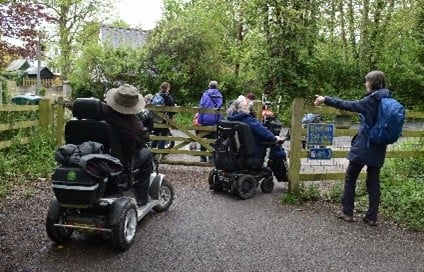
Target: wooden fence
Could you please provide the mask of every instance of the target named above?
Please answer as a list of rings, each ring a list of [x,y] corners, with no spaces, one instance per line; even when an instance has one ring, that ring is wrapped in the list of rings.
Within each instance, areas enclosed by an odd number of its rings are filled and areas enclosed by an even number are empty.
[[[49,129],[55,129],[57,145],[60,146],[63,142],[64,113],[64,109],[61,97],[58,102],[53,105],[49,99],[42,99],[38,105],[0,105],[0,114],[4,114],[16,112],[25,113],[33,113],[38,114],[38,119],[14,121],[8,123],[0,122],[0,133],[8,131],[24,129],[35,127],[41,127],[41,132],[45,132]],[[10,147],[13,143],[13,139],[8,139],[0,138],[0,150]],[[20,144],[25,144],[29,143],[31,139],[31,134],[18,139]]]
[[[214,140],[202,138],[207,132],[215,130],[216,126],[206,126],[182,125],[167,116],[164,112],[183,113],[190,113],[191,117],[197,112],[210,113],[219,113],[225,115],[226,109],[201,109],[197,107],[165,106],[157,106],[150,105],[146,107],[167,122],[163,124],[155,124],[155,127],[168,128],[175,131],[179,131],[179,135],[167,136],[151,136],[151,140],[170,140],[175,141],[175,147],[168,149],[161,149],[153,148],[152,152],[156,154],[173,155],[183,155],[181,156],[168,156],[161,160],[161,163],[179,165],[212,167],[213,163],[208,163],[186,159],[201,156],[211,156],[213,151],[211,144]],[[338,116],[337,115],[351,116],[357,114],[338,110],[326,106],[321,107],[305,106],[303,99],[298,98],[293,101],[291,109],[292,113],[290,130],[291,136],[288,153],[289,163],[289,190],[295,193],[299,192],[301,181],[344,180],[344,171],[319,173],[304,173],[300,171],[302,160],[309,157],[308,150],[302,149],[302,141],[307,133],[306,128],[302,128],[301,121],[306,112]],[[21,121],[14,123],[0,123],[0,133],[4,131],[39,126],[44,130],[51,128],[55,129],[57,143],[58,147],[63,144],[64,129],[64,101],[60,98],[57,103],[53,104],[47,99],[41,101],[39,106],[0,105],[0,112],[27,111],[39,111],[39,120],[27,121]],[[421,147],[420,150],[399,150],[389,149],[386,158],[406,158],[422,156],[424,151]],[[402,137],[424,137],[424,127],[419,130],[403,130]],[[336,129],[334,136],[353,136],[358,130],[351,128]],[[407,111],[407,118],[424,119],[424,112],[417,112]],[[345,158],[348,151],[333,149],[332,158]],[[191,150],[188,147],[191,142],[196,142],[205,147],[207,151]],[[259,117],[262,109],[262,103],[258,100],[254,105],[254,111]],[[0,150],[11,146],[12,141],[0,139]],[[26,137],[19,140],[24,144],[30,142],[30,137]]]

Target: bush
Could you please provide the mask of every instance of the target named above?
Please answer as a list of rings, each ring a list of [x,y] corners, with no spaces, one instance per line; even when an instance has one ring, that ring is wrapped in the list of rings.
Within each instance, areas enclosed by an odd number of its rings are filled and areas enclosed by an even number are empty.
[[[424,177],[423,173],[424,165],[424,156],[417,158],[405,158],[393,160],[387,160],[381,174],[381,199],[382,213],[387,217],[412,229],[417,230],[424,231],[424,217],[421,215],[424,210]],[[404,145],[410,145],[408,143]]]
[[[341,199],[341,196],[343,192],[343,189],[344,181],[338,180],[333,184],[331,185],[324,195],[325,200],[327,200],[331,202],[335,202],[339,203]]]
[[[0,154],[0,197],[5,197],[14,184],[25,184],[32,181],[37,178],[42,177],[46,177],[51,175],[56,164],[54,157],[54,152],[56,148],[55,143],[55,138],[53,134],[43,134],[37,129],[33,131],[30,143],[24,145],[20,144],[21,133],[12,138],[13,143],[11,147],[1,153]]]

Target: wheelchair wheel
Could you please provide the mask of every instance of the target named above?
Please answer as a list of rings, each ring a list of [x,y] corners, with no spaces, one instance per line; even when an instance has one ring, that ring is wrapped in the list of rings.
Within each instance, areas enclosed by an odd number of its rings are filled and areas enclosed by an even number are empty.
[[[69,242],[74,231],[75,230],[71,228],[61,227],[57,227],[53,225],[56,224],[66,224],[65,219],[65,214],[63,210],[56,206],[60,206],[59,202],[55,199],[53,199],[50,203],[49,209],[49,213],[55,211],[53,210],[59,209],[58,215],[53,218],[50,217],[52,216],[47,216],[46,223],[46,231],[49,238],[56,243],[61,244],[59,243],[64,243]]]
[[[236,192],[240,198],[241,199],[243,200],[248,199],[254,196],[256,192],[257,183],[254,177],[250,175],[242,175],[237,179]]]
[[[157,212],[161,212],[165,211],[170,207],[173,202],[174,196],[174,189],[172,185],[164,179],[163,178],[161,185],[159,195],[160,201],[161,199],[160,204],[157,205],[152,208]]]
[[[262,192],[265,193],[272,193],[272,192],[274,188],[274,183],[272,178],[265,178],[262,182],[260,187],[261,187]]]
[[[209,172],[208,183],[209,181],[210,189],[211,189],[217,192],[221,192],[223,190],[222,185],[218,179],[218,174],[213,170]]]
[[[118,219],[118,223],[112,227],[112,243],[115,248],[119,250],[126,250],[130,248],[134,241],[137,227],[137,211],[135,205],[128,200],[120,209],[118,214],[119,218]]]

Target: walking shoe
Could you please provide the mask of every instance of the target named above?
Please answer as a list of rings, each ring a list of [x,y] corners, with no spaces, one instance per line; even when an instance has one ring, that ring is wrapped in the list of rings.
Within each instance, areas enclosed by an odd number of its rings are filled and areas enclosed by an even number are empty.
[[[369,225],[369,226],[373,226],[373,227],[377,226],[377,222],[376,220],[372,220],[368,219],[365,215],[362,219],[363,223],[365,223]]]
[[[336,213],[336,217],[339,219],[343,220],[347,222],[353,222],[353,216],[350,216],[345,214],[341,211],[339,211]]]

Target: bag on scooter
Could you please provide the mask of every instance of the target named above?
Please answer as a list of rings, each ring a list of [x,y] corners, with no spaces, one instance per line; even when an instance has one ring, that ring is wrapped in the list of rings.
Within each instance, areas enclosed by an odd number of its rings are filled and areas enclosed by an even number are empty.
[[[103,194],[106,188],[108,178],[95,178],[80,167],[61,166],[55,169],[55,171],[52,176],[52,188],[58,201],[62,204],[75,205],[82,205],[86,206],[91,205],[97,201]]]

